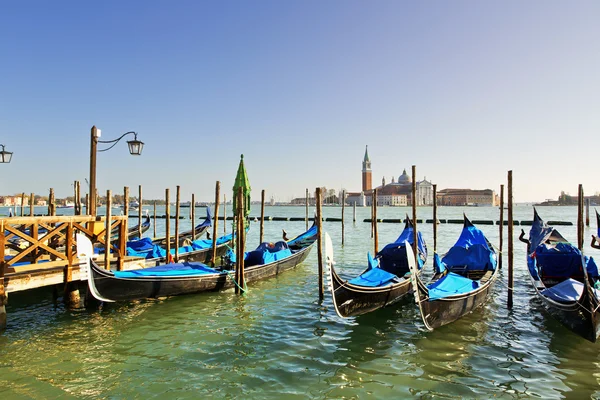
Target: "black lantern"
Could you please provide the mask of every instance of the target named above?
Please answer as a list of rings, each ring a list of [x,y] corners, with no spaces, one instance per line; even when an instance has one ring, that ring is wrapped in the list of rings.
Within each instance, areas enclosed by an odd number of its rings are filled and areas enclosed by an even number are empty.
[[[0,163],[10,163],[10,162],[12,158],[12,152],[5,151],[5,145],[1,144],[0,145],[2,147],[2,151],[0,151]]]
[[[138,140],[137,139],[137,133],[133,133],[135,134],[134,140],[128,141],[127,144],[128,142],[129,151],[131,155],[141,155],[143,149],[144,143]]]

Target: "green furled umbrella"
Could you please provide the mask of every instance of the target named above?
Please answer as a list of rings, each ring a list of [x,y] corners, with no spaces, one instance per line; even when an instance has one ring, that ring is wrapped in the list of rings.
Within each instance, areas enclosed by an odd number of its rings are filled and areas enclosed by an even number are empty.
[[[237,198],[238,190],[241,186],[243,192],[245,207],[244,212],[244,216],[247,218],[250,212],[250,195],[251,189],[246,171],[243,160],[243,153],[241,157],[233,189],[233,211],[234,215],[237,215],[238,206],[237,203]]]

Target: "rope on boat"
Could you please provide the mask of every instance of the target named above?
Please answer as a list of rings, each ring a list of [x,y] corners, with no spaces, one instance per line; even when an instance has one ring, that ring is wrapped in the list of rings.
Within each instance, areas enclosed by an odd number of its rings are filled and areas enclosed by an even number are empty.
[[[247,286],[245,281],[244,283],[244,288],[242,288],[231,274],[230,271],[226,270],[227,275],[242,292],[245,293],[247,292]]]

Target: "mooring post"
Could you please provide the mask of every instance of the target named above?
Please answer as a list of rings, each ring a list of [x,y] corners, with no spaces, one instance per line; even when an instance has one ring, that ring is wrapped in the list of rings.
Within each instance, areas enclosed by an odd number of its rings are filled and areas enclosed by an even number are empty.
[[[193,192],[191,196],[190,212],[191,226],[192,238],[192,242],[196,240],[195,225],[195,195]]]
[[[80,181],[76,180],[75,183],[77,195],[76,196],[75,203],[77,208],[76,211],[76,215],[80,216],[82,213],[81,193],[81,190]]]
[[[507,231],[508,241],[508,291],[507,306],[510,310],[513,305],[513,236],[514,234],[513,229],[514,225],[513,214],[513,203],[512,180],[512,170],[508,172],[507,200],[508,206],[508,227]]]
[[[223,232],[225,236],[226,234],[226,229],[227,225],[226,220],[226,210],[227,204],[226,200],[226,196],[224,193],[223,198],[223,222],[224,220],[223,228]]]
[[[373,189],[373,196],[374,200],[373,205],[373,218],[374,246],[374,252],[373,257],[374,255],[374,258],[378,251],[378,231],[377,210],[377,193],[378,191],[377,188]]]
[[[241,187],[240,186],[239,191],[240,195],[238,204],[242,205],[241,206],[240,211],[240,229],[239,233],[240,237],[240,254],[241,256],[238,262],[240,272],[239,279],[240,291],[243,295],[244,291],[242,290],[246,287],[245,282],[245,227],[246,221],[245,210],[246,206],[245,201],[246,200]]]
[[[30,217],[33,217],[34,215],[34,193],[32,193],[30,194],[29,205],[30,213]]]
[[[125,215],[127,223],[126,221],[127,226],[128,225],[129,215],[129,187],[125,186],[124,188],[123,207],[123,214]]]
[[[416,187],[416,167],[414,164],[412,167],[412,197],[411,201],[412,205],[413,230],[413,248],[414,254],[415,266],[419,266],[418,259],[418,240],[417,217],[417,211],[416,206],[417,208]]]
[[[216,181],[215,192],[215,200],[213,230],[212,244],[211,259],[212,266],[215,267],[216,263],[216,255],[218,228],[219,201],[220,199],[220,181]],[[225,220],[223,225],[226,225]]]
[[[353,205],[353,223],[357,222],[356,221],[356,202],[354,202]]]
[[[370,210],[371,214],[371,225],[370,223],[371,231],[371,238],[374,238],[374,225],[375,221],[374,218],[374,203],[373,198],[374,200],[373,191],[371,191],[371,206]]]
[[[104,259],[105,269],[110,270],[110,266],[111,232],[111,190],[107,190],[106,199],[106,205],[105,238],[105,248]]]
[[[176,187],[176,206],[175,229],[175,243],[174,245],[175,255],[174,259],[176,263],[179,262],[179,227],[180,205],[180,187],[178,184]]]
[[[156,214],[156,199],[153,203],[153,238],[156,238],[157,233],[156,222],[157,219]]]
[[[138,203],[139,201],[138,214],[138,238],[141,239],[142,237],[142,228],[143,206],[142,189],[142,185],[139,185],[139,196]]]
[[[4,220],[0,219],[0,332],[4,331],[6,327],[7,320],[6,309],[5,307],[7,303],[8,299],[4,284],[4,278],[6,265],[5,256],[6,256],[5,251],[6,242],[5,235]]]
[[[170,216],[169,193],[169,187],[165,191],[165,206],[166,230],[165,234],[166,242],[166,258],[165,262],[170,263],[171,256],[170,255],[171,244],[170,241]]]
[[[586,222],[586,226],[589,227],[590,225],[589,208],[590,210],[590,198],[586,198],[588,199],[585,199],[586,211],[586,216],[585,218]]]
[[[261,193],[261,209],[260,228],[260,235],[259,244],[263,242],[264,234],[264,217],[265,197],[265,190],[263,189]]]
[[[342,232],[341,242],[342,246],[344,245],[344,241],[345,227],[344,223],[345,199],[346,198],[345,194],[345,190],[343,190],[342,193],[342,203],[341,222],[341,234]]]
[[[433,184],[433,238],[433,251],[435,255],[437,251],[437,221],[438,223],[437,214],[437,184]]]
[[[73,309],[74,308],[79,308],[81,299],[77,283],[73,281],[72,273],[74,256],[73,252],[74,238],[73,222],[69,222],[67,226],[66,239],[66,253],[68,265],[65,270],[64,283],[64,292],[63,299],[67,308]]]
[[[582,184],[578,184],[578,204],[577,227],[577,242],[578,248],[581,252],[583,249],[583,201],[584,195],[583,188]]]
[[[503,229],[504,215],[504,186],[502,183],[500,186],[500,210],[499,233],[499,247],[498,268],[502,270],[503,262],[503,235],[504,227]]]
[[[317,236],[317,245],[318,267],[319,300],[322,301],[324,298],[323,271],[322,239],[322,208],[321,189],[319,186],[316,190],[316,202]]]
[[[237,284],[235,288],[235,293],[240,294],[241,292],[243,276],[242,272],[243,266],[244,257],[243,242],[244,219],[243,190],[240,186],[236,195],[237,197],[237,208],[235,218],[237,223],[236,228],[237,232],[235,232],[236,236],[237,247],[236,264],[236,280]]]
[[[86,193],[85,199],[86,215],[91,215],[89,209],[90,211],[89,204],[89,193]]]
[[[52,212],[53,212],[53,208],[52,206],[54,202],[54,189],[52,188],[49,189],[48,208],[47,215],[53,215]]]
[[[306,230],[308,230],[309,212],[309,190],[310,189],[306,188],[305,203],[305,220]]]
[[[24,215],[25,194],[26,193],[22,192],[21,199],[21,217],[25,216]]]

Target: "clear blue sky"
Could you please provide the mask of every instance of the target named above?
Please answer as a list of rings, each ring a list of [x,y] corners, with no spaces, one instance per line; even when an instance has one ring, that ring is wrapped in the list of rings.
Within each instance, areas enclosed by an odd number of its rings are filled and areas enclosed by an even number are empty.
[[[261,190],[281,201],[303,196],[306,188],[322,187],[360,191],[362,157],[368,143],[375,183],[395,177],[415,164],[420,180],[425,176],[442,187],[498,188],[513,169],[515,201],[532,201],[558,197],[562,189],[575,195],[580,182],[588,194],[599,191],[598,154],[600,127],[600,1],[279,1],[270,1],[0,1],[0,140],[14,155],[12,163],[0,165],[0,194],[27,192],[46,194],[52,186],[60,198],[71,194],[74,179],[84,183],[89,174],[89,137],[92,124],[102,129],[102,139],[113,139],[133,129],[146,144],[142,157],[129,156],[125,142],[98,156],[98,188],[102,194],[108,189],[121,194],[123,186],[144,186],[144,197],[162,198],[166,187],[181,185],[185,200],[193,191],[199,200],[213,200],[216,180],[221,181],[222,192],[230,194],[240,156],[243,152],[255,200],[259,200]]]

